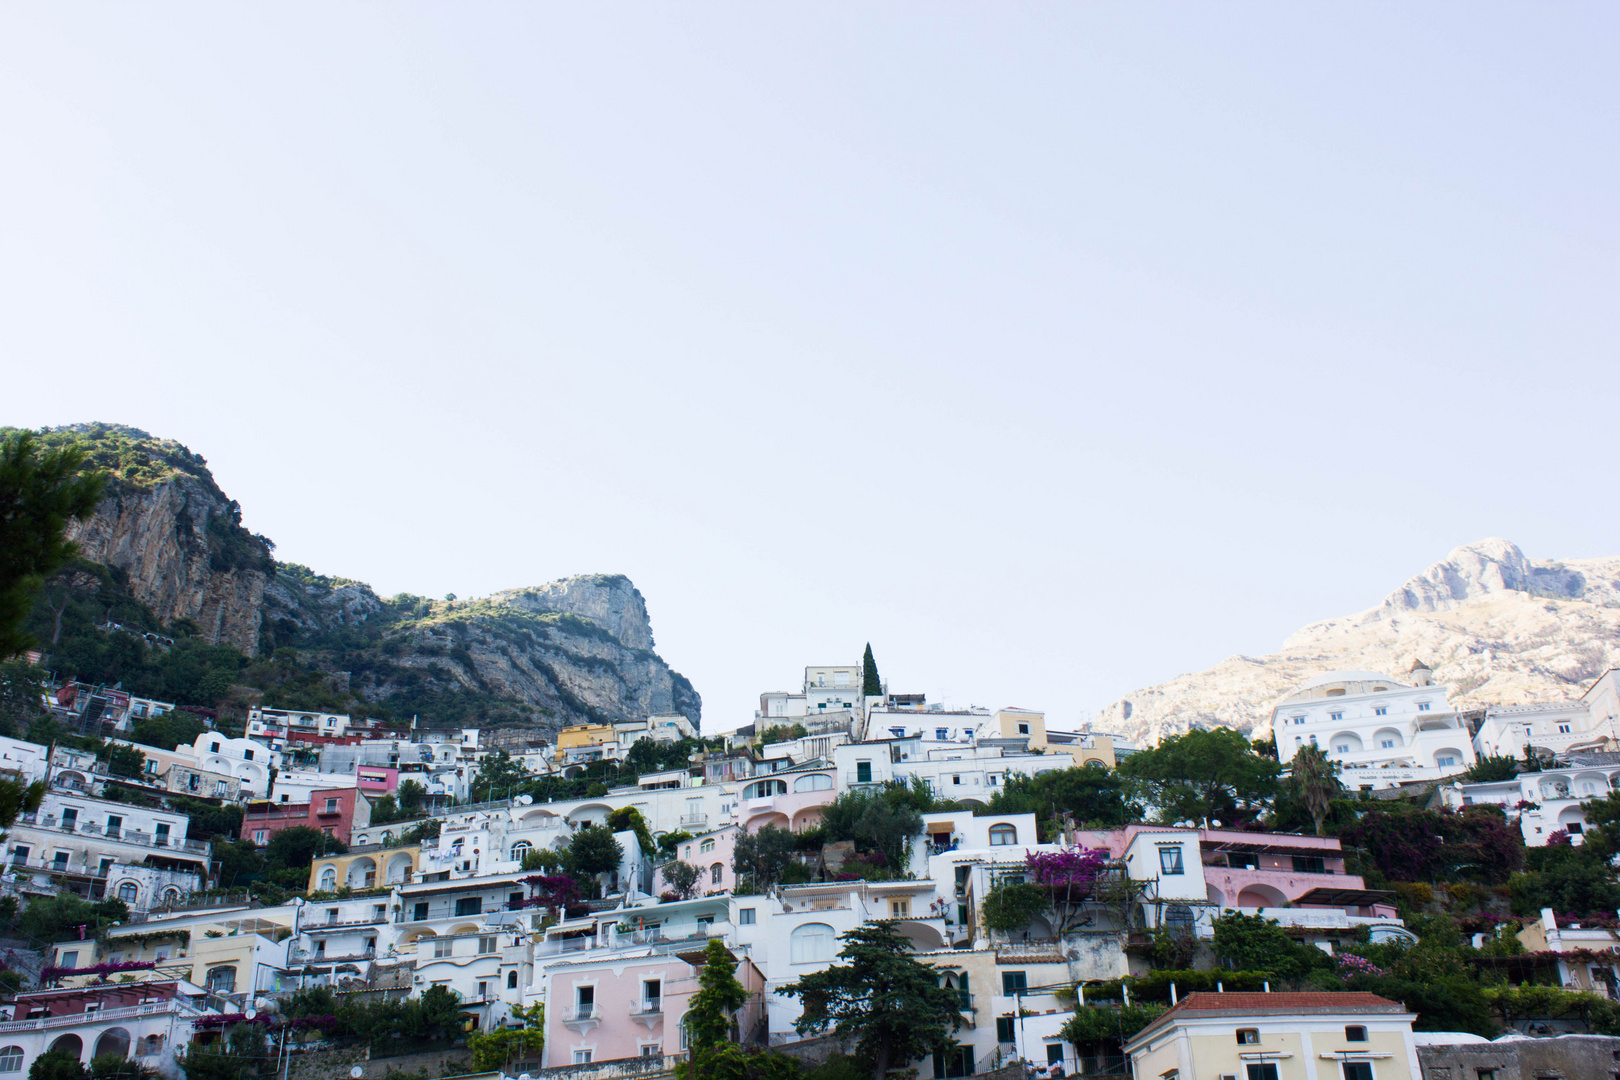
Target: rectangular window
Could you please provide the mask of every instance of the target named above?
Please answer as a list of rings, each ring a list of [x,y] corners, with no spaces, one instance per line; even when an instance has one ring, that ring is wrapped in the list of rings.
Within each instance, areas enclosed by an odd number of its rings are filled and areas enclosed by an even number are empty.
[[[120,835],[123,820],[121,816],[115,815],[109,815],[106,824],[106,834],[112,837],[116,837]]]
[[[72,831],[73,827],[76,823],[78,814],[78,809],[74,807],[63,807],[61,814],[61,820],[63,828],[68,831]]]
[[[482,936],[478,938],[478,953],[482,955],[494,954],[497,950],[496,942],[498,940],[493,936]]]
[[[429,904],[426,902],[417,902],[413,908],[413,921],[423,921],[428,919]]]
[[[1339,722],[1343,720],[1344,712],[1332,712],[1330,715],[1331,720],[1335,722]]]
[[[254,761],[254,750],[246,750],[244,753],[244,761]]]
[[[740,908],[738,912],[738,921],[739,925],[751,925],[755,924],[755,908]]]
[[[256,830],[253,834],[253,840],[256,845],[264,845],[268,843],[269,834],[267,830]]]
[[[1168,876],[1182,875],[1184,871],[1182,851],[1180,847],[1163,847],[1159,849],[1161,864],[1161,874]]]
[[[1387,706],[1377,706],[1374,711],[1376,716],[1382,716],[1387,715]]]
[[[434,941],[434,956],[436,959],[450,957],[453,952],[453,940],[447,939],[440,939]]]
[[[66,968],[74,968],[77,966],[78,950],[68,950],[61,952],[59,959],[59,966]]]
[[[856,765],[856,783],[870,783],[872,780],[872,763],[869,761],[858,761]]]
[[[1014,1027],[1014,1017],[998,1017],[996,1021],[997,1039],[998,1043],[1009,1044],[1015,1042]]]
[[[1431,707],[1431,703],[1427,702],[1420,702],[1417,707],[1419,711],[1430,711]]]
[[[643,1006],[650,1010],[655,1010],[661,1007],[661,980],[644,980],[643,989]]]
[[[574,1050],[572,1053],[572,1063],[577,1064],[590,1063],[592,1060],[592,1050]]]
[[[1570,733],[1572,727],[1568,724],[1558,724],[1558,731],[1565,734]]]
[[[891,900],[891,911],[890,913],[892,918],[903,918],[908,917],[909,911],[909,900]]]
[[[26,865],[31,849],[27,846],[21,845],[17,845],[13,848],[11,861],[15,865]]]
[[[1344,1080],[1375,1080],[1371,1062],[1344,1062],[1343,1067]]]
[[[338,812],[338,799],[334,798],[326,798],[324,813],[334,813]]]
[[[1367,1030],[1364,1026],[1347,1026],[1345,1030],[1345,1035],[1346,1041],[1353,1042],[1364,1042],[1368,1041]]]
[[[1011,996],[1027,989],[1027,973],[1023,971],[1003,971],[1002,976],[1003,995]]]
[[[477,995],[478,999],[483,1000],[488,998],[488,984],[485,980],[477,983]]]
[[[1308,856],[1296,856],[1291,857],[1293,870],[1297,873],[1305,873],[1322,874],[1326,872],[1324,857]]]
[[[482,897],[475,896],[461,898],[456,901],[455,912],[456,916],[476,915],[482,913]]]
[[[1246,1080],[1279,1080],[1279,1075],[1277,1065],[1270,1063],[1246,1064]]]
[[[938,728],[935,733],[937,741],[946,741],[947,737],[947,729],[943,728]]]

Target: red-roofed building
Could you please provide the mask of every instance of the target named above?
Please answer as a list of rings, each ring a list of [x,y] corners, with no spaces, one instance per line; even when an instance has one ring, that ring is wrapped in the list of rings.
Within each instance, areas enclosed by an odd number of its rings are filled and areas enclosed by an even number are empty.
[[[1240,993],[1192,993],[1124,1044],[1138,1080],[1258,1080],[1420,1080],[1421,1075],[1411,1025],[1416,1016],[1402,1004],[1363,992]]]

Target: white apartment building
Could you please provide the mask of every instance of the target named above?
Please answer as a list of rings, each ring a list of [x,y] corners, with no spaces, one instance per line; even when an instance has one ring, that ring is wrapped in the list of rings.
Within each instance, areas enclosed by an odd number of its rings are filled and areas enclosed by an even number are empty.
[[[351,722],[349,716],[341,714],[329,714],[296,710],[261,709],[256,708],[249,711],[246,731],[247,735],[279,740],[303,734],[317,734],[327,736],[341,736],[347,732]]]
[[[1438,790],[1443,804],[1456,810],[1469,805],[1494,805],[1502,807],[1510,820],[1517,819],[1526,846],[1541,847],[1555,831],[1566,830],[1573,845],[1581,845],[1586,825],[1585,802],[1605,798],[1611,791],[1620,789],[1620,754],[1576,755],[1571,766],[1537,772],[1524,772],[1507,781],[1444,785]]]
[[[1272,710],[1273,732],[1280,760],[1287,764],[1304,745],[1316,745],[1341,766],[1341,781],[1352,790],[1372,790],[1396,786],[1404,779],[1437,779],[1466,771],[1477,761],[1467,726],[1448,703],[1444,687],[1432,683],[1428,667],[1415,663],[1410,686],[1382,674],[1364,671],[1336,671],[1317,676],[1287,694]]]
[[[177,758],[189,757],[194,767],[206,772],[236,777],[240,782],[241,791],[253,798],[269,798],[270,770],[281,768],[281,756],[278,752],[251,738],[231,738],[215,732],[206,732],[199,736],[191,747],[177,746],[174,752]]]
[[[26,784],[45,778],[49,753],[47,747],[12,738],[0,737],[0,774],[8,778],[21,780]]]
[[[1035,754],[1024,751],[1022,739],[980,739],[968,744],[950,742],[940,743],[914,735],[843,744],[832,747],[840,791],[893,781],[909,783],[914,776],[925,780],[936,797],[987,803],[1012,774],[1029,776],[1073,767],[1074,759],[1068,754]]]
[[[1479,756],[1509,756],[1523,758],[1527,747],[1554,755],[1574,751],[1614,750],[1620,742],[1620,669],[1610,669],[1597,679],[1579,698],[1565,701],[1490,707],[1474,739],[1474,747]]]
[[[208,877],[211,845],[185,838],[190,819],[184,815],[50,789],[36,812],[21,815],[5,837],[6,875],[26,892],[72,891],[87,896],[117,898],[140,912],[201,890]]]

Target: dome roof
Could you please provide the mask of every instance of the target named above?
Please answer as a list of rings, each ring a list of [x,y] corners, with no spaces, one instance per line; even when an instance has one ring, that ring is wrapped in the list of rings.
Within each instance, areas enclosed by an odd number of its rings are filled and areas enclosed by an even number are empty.
[[[1336,684],[1353,683],[1381,683],[1392,689],[1405,689],[1409,687],[1386,674],[1378,672],[1354,670],[1338,670],[1324,673],[1314,677],[1290,690],[1280,701],[1285,702],[1304,700],[1324,696],[1316,692]]]

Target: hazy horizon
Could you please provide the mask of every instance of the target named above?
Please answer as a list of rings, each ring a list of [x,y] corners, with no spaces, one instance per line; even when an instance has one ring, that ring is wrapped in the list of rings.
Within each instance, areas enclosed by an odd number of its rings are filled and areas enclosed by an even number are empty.
[[[126,423],[193,448],[280,558],[394,593],[477,595],[591,572],[625,573],[646,597],[660,654],[701,692],[709,731],[749,723],[760,691],[797,688],[806,664],[856,662],[868,640],[890,685],[958,705],[1041,707],[1063,729],[1124,694],[1238,654],[1268,653],[1303,624],[1364,609],[1459,545],[1502,535],[1538,559],[1611,556],[1620,516],[1613,498],[1620,90],[1611,57],[1620,15],[1610,6],[1091,6],[461,7],[405,3],[222,8],[12,5],[0,11],[0,133],[13,153],[0,182],[0,349],[9,379],[0,424]]]

